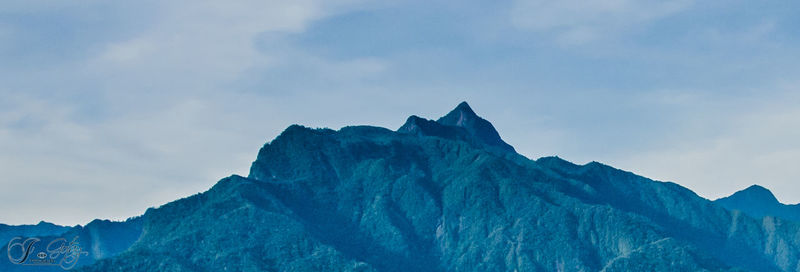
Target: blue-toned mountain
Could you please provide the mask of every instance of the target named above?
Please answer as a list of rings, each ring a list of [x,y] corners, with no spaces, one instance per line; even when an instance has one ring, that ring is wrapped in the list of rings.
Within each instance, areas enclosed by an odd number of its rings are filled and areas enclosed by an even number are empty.
[[[43,222],[36,225],[10,226],[1,226],[6,232],[2,233],[8,236],[2,249],[9,255],[9,259],[0,261],[0,271],[9,272],[18,271],[22,272],[41,271],[64,271],[64,267],[68,268],[89,265],[100,259],[112,257],[126,250],[138,239],[142,232],[143,217],[136,217],[120,222],[114,222],[106,220],[94,220],[84,226],[65,227]],[[13,246],[9,252],[9,246],[13,237],[21,237],[17,242],[22,242],[30,238],[38,239],[30,249],[31,254],[42,252],[47,252],[50,242],[59,239],[64,239],[64,244],[74,242],[85,254],[80,255],[73,266],[70,259],[62,266],[21,265],[10,262],[10,258],[20,256],[24,254],[21,246]],[[60,262],[64,255],[60,255],[53,260]],[[56,242],[50,249],[57,249],[60,243]]]
[[[800,225],[768,217],[760,219],[729,211],[677,184],[655,181],[596,162],[580,166],[553,156],[532,161],[514,152],[489,122],[477,116],[465,102],[436,122],[413,116],[397,131],[370,126],[346,127],[339,130],[315,129],[292,125],[261,149],[247,177],[233,176],[223,179],[210,190],[145,212],[141,237],[125,252],[80,269],[84,271],[730,271],[800,271]]]
[[[41,221],[35,225],[10,225],[0,224],[0,240],[4,243],[15,237],[51,236],[55,235],[59,235],[68,231],[71,227],[57,225],[47,222]]]
[[[753,185],[739,192],[737,192],[730,196],[716,200],[714,202],[730,210],[740,211],[754,218],[762,218],[766,216],[778,217],[783,219],[800,222],[800,204],[789,205],[780,203],[770,190],[758,185]]]

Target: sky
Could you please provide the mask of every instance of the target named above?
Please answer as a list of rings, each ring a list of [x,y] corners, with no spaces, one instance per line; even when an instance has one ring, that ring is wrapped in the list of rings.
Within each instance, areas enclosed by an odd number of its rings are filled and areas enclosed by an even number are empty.
[[[783,203],[800,203],[800,19],[793,11],[800,9],[800,1],[597,0],[425,1],[298,0],[294,1],[194,1],[6,0],[0,7],[0,224],[34,224],[42,220],[65,225],[85,224],[95,218],[119,220],[142,214],[147,209],[209,189],[217,180],[232,174],[246,175],[259,149],[291,124],[338,129],[347,125],[372,125],[397,129],[410,114],[436,119],[466,100],[478,114],[492,122],[506,141],[530,159],[555,155],[579,164],[596,161],[658,180],[676,182],[712,200],[756,184],[770,188]]]

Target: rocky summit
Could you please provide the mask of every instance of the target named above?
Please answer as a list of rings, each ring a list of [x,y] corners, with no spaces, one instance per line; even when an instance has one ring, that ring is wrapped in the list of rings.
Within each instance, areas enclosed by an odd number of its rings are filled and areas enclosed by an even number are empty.
[[[205,192],[150,209],[142,217],[141,235],[126,251],[80,267],[79,271],[746,271],[800,271],[800,224],[772,216],[757,217],[723,207],[673,183],[655,181],[596,162],[578,165],[554,156],[532,160],[515,153],[489,122],[480,117],[464,102],[436,122],[412,115],[398,131],[370,126],[345,127],[339,130],[313,129],[294,124],[261,148],[248,176],[229,176]]]
[[[800,222],[800,204],[790,205],[782,204],[775,197],[770,190],[758,185],[753,185],[739,192],[737,192],[730,196],[716,200],[714,201],[727,209],[740,211],[754,218],[760,219],[769,216],[797,222]]]

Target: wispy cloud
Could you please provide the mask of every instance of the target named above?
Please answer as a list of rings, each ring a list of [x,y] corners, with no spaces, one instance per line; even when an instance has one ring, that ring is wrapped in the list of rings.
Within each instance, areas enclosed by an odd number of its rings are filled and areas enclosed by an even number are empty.
[[[85,223],[94,218],[122,218],[142,213],[144,209],[206,189],[217,180],[232,173],[245,174],[259,147],[293,122],[319,128],[366,124],[396,128],[410,114],[436,118],[464,99],[499,128],[502,136],[527,156],[558,155],[579,162],[598,160],[654,177],[674,180],[710,197],[725,193],[760,176],[774,182],[767,184],[791,193],[793,170],[768,165],[789,166],[795,153],[792,137],[794,124],[791,93],[798,78],[798,49],[790,9],[764,4],[755,9],[740,2],[648,1],[516,1],[485,3],[414,2],[304,1],[248,1],[224,4],[210,1],[140,1],[128,3],[100,1],[7,1],[0,5],[0,144],[0,223],[31,223],[43,219],[65,224]],[[778,193],[780,198],[797,202],[800,196]],[[772,139],[761,150],[757,139]]]
[[[113,26],[107,29],[95,26],[89,39],[80,37],[81,25],[71,20],[92,11],[105,10],[119,11],[121,7],[98,1],[78,4],[71,2],[42,5],[6,4],[2,10],[7,16],[2,25],[10,25],[3,33],[8,62],[0,67],[8,84],[0,87],[4,105],[0,113],[0,172],[4,172],[0,200],[4,223],[29,223],[41,219],[70,224],[85,223],[94,218],[121,218],[141,214],[145,209],[207,188],[216,180],[232,173],[247,174],[249,164],[260,145],[292,121],[269,121],[292,108],[254,93],[244,93],[231,82],[246,79],[251,71],[273,67],[272,62],[289,55],[294,60],[281,60],[294,65],[300,64],[344,77],[357,70],[359,74],[380,72],[384,66],[376,59],[330,61],[314,57],[288,47],[257,48],[256,43],[260,34],[273,32],[282,35],[301,32],[313,21],[350,9],[355,2],[275,1],[251,1],[222,4],[213,1],[171,2],[141,2],[155,14],[115,17],[113,12],[96,19]],[[31,68],[7,65],[15,61],[28,62]],[[20,33],[29,27],[37,27],[36,33]],[[128,29],[123,35],[115,33],[122,25]],[[69,25],[53,25],[60,18]],[[55,20],[42,14],[55,14]],[[62,47],[58,44],[71,44],[75,47]],[[19,56],[8,50],[23,52]],[[52,204],[67,201],[69,205]],[[54,49],[41,43],[50,43]]]
[[[686,9],[692,5],[693,0],[650,1],[632,0],[601,0],[581,1],[577,0],[557,1],[527,0],[515,0],[511,13],[512,22],[518,27],[554,35],[557,41],[567,44],[579,44],[618,35],[625,31],[638,30],[650,23]]]

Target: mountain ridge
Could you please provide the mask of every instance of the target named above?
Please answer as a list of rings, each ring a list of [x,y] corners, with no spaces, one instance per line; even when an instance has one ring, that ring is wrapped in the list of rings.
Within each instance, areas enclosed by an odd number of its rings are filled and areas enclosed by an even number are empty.
[[[789,242],[800,227],[791,223],[771,224],[732,213],[674,183],[658,182],[596,162],[579,166],[556,157],[530,160],[478,135],[490,134],[465,122],[471,111],[460,105],[439,122],[413,116],[397,131],[367,126],[346,127],[339,130],[314,129],[293,125],[262,147],[247,177],[233,176],[222,180],[209,191],[147,211],[143,236],[126,252],[84,268],[86,272],[114,269],[156,268],[173,271],[188,270],[289,271],[323,270],[336,271],[557,271],[700,270],[723,271],[741,269],[764,271],[790,271],[797,266],[798,240],[785,248],[769,242],[763,237],[780,237]],[[237,244],[228,243],[225,234],[247,235]],[[241,250],[228,250],[203,246],[218,244]],[[178,252],[164,251],[167,244]],[[254,238],[264,244],[253,244]]]
[[[335,130],[291,126],[260,149],[247,177],[231,176],[221,180],[207,191],[148,210],[142,217],[142,235],[124,252],[77,269],[83,271],[558,271],[794,271],[799,267],[800,243],[794,234],[800,233],[800,224],[769,217],[759,219],[726,209],[677,184],[653,180],[597,162],[578,165],[554,156],[531,160],[508,149],[491,124],[487,127],[465,102],[436,122],[412,115],[398,131],[369,126],[353,126]]]
[[[73,227],[58,226],[50,223],[41,223],[33,227],[53,225],[59,228],[57,232],[46,232],[39,228],[34,232],[20,233],[0,232],[0,234],[27,238],[34,237],[40,239],[32,249],[46,250],[50,242],[62,238],[69,242],[76,241],[79,248],[87,253],[77,258],[75,266],[84,266],[93,264],[96,260],[112,257],[128,249],[139,237],[142,233],[142,225],[143,219],[140,215],[123,221],[113,221],[96,219],[84,225],[77,225]],[[13,264],[9,261],[2,261],[0,265],[0,271],[63,271],[62,267],[55,266],[38,266]],[[3,249],[9,253],[9,259],[12,253],[8,248],[10,242],[6,242]],[[13,251],[18,255],[22,252]]]

